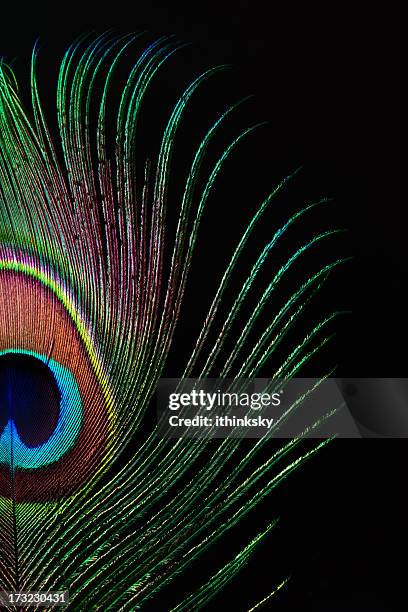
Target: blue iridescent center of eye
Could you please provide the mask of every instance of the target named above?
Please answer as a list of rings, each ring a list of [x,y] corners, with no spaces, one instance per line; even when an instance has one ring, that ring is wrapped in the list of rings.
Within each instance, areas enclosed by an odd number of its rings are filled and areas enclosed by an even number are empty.
[[[17,351],[9,350],[0,352],[0,462],[13,468],[28,469],[37,469],[51,464],[57,461],[72,448],[80,432],[82,420],[82,403],[78,386],[72,373],[58,362],[43,355],[29,351]]]

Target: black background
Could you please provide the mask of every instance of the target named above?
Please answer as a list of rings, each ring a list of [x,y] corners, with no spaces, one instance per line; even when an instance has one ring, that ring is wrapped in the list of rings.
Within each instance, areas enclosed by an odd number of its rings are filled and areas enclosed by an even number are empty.
[[[171,33],[194,43],[195,55],[188,55],[191,70],[200,57],[204,64],[233,63],[236,85],[242,92],[255,94],[256,102],[249,107],[255,118],[270,121],[266,131],[244,151],[251,160],[258,151],[257,165],[238,159],[234,177],[245,177],[244,193],[260,196],[278,179],[302,164],[303,169],[293,188],[293,195],[305,194],[308,199],[325,195],[334,197],[332,221],[349,230],[339,249],[354,258],[328,287],[336,307],[352,311],[339,321],[329,364],[338,363],[338,373],[345,376],[408,376],[404,349],[407,343],[406,238],[405,209],[406,201],[404,152],[406,148],[402,17],[391,8],[357,12],[354,8],[332,6],[299,8],[293,2],[283,5],[258,2],[179,3],[124,6],[117,2],[108,7],[55,5],[44,12],[35,7],[19,14],[4,15],[0,27],[0,54],[8,61],[15,59],[16,72],[24,77],[33,43],[39,36],[43,50],[56,64],[64,48],[82,31],[114,28],[119,32],[147,30],[153,34]],[[404,505],[406,441],[361,440],[335,442],[288,480],[252,518],[261,525],[266,518],[281,515],[281,526],[258,551],[251,563],[210,608],[244,610],[268,593],[279,579],[291,574],[291,582],[265,610],[390,611],[405,609],[404,581],[406,541],[406,510]],[[227,206],[217,208],[218,223],[231,223],[235,216]],[[193,326],[196,316],[184,320],[187,331]],[[206,560],[217,567],[216,557]]]

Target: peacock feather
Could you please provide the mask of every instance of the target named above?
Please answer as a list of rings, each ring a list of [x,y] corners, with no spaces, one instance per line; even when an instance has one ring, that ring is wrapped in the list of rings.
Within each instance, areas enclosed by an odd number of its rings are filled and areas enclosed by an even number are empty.
[[[139,55],[119,91],[114,76],[137,38],[103,35],[91,40],[85,36],[70,46],[60,66],[57,90],[57,125],[52,129],[41,101],[37,72],[38,48],[34,49],[31,68],[31,109],[26,112],[13,71],[3,63],[0,71],[0,591],[70,591],[70,610],[137,610],[152,602],[207,551],[255,508],[283,480],[322,445],[301,452],[299,439],[268,447],[263,439],[245,447],[240,440],[161,439],[154,430],[142,436],[156,386],[168,361],[176,331],[183,323],[183,304],[202,221],[219,176],[237,148],[258,126],[244,128],[221,150],[209,169],[206,160],[215,137],[242,103],[230,105],[214,119],[192,156],[176,209],[171,196],[174,148],[192,98],[205,94],[206,83],[225,67],[208,69],[187,86],[169,114],[155,159],[140,160],[139,145],[140,114],[151,86],[181,45],[166,37],[155,41]],[[335,232],[324,231],[310,237],[287,256],[265,288],[258,285],[274,251],[292,225],[301,224],[311,210],[325,202],[312,202],[289,216],[260,249],[247,275],[235,287],[231,280],[249,242],[258,233],[266,212],[292,180],[293,174],[282,180],[257,207],[230,256],[217,289],[179,375],[190,376],[255,377],[270,360],[338,260],[310,271],[277,309],[271,298],[281,290],[287,274],[307,252],[315,249]],[[242,569],[261,540],[276,526],[272,516],[239,552],[218,567],[172,609],[197,610],[204,606]],[[332,313],[302,333],[269,375],[293,376],[328,339]],[[260,605],[281,587],[272,582]],[[249,311],[245,306],[254,294],[256,299]],[[230,286],[236,292],[229,304]]]

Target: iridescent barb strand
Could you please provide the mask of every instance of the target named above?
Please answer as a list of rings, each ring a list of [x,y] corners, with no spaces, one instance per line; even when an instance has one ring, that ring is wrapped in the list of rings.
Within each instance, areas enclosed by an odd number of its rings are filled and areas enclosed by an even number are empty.
[[[239,439],[219,440],[208,456],[206,441],[195,439],[165,440],[150,434],[134,449],[134,432],[138,431],[166,362],[179,318],[197,239],[206,204],[227,159],[253,127],[243,130],[220,154],[207,177],[203,168],[209,145],[238,105],[226,109],[215,121],[198,146],[186,176],[175,231],[171,236],[166,222],[173,150],[190,100],[220,68],[210,69],[193,81],[175,104],[163,133],[158,158],[150,163],[153,181],[136,175],[139,114],[150,84],[181,45],[164,38],[152,43],[137,59],[120,94],[115,120],[114,148],[107,141],[113,114],[107,110],[118,64],[129,52],[135,36],[116,38],[104,34],[89,44],[86,36],[71,46],[62,61],[57,88],[58,135],[54,139],[45,119],[36,77],[37,49],[33,53],[31,77],[32,108],[29,114],[24,110],[12,70],[0,63],[0,358],[16,369],[31,359],[54,371],[62,401],[55,432],[46,442],[41,437],[41,419],[32,430],[37,443],[29,445],[7,413],[0,423],[0,590],[70,590],[69,610],[133,610],[142,608],[230,530],[320,446],[302,456],[297,439],[283,445],[266,458],[262,439],[244,453]],[[272,315],[270,298],[296,260],[334,232],[316,234],[286,259],[249,314],[242,309],[269,260],[269,255],[286,230],[319,203],[308,205],[290,217],[262,250],[229,309],[222,308],[236,266],[270,204],[288,184],[289,177],[276,186],[258,208],[232,254],[184,370],[183,376],[255,377],[305,308],[311,288],[318,288],[327,274],[340,260],[314,271]],[[276,526],[271,517],[245,548],[172,609],[197,610],[205,605],[238,573],[257,545]],[[275,372],[281,376],[292,376],[328,340],[325,329],[335,315],[331,313],[301,337]],[[264,319],[265,324],[255,341],[250,334]],[[281,587],[271,584],[259,603]],[[236,334],[231,353],[226,341]],[[103,88],[95,84],[103,76]],[[239,330],[232,324],[240,318]]]

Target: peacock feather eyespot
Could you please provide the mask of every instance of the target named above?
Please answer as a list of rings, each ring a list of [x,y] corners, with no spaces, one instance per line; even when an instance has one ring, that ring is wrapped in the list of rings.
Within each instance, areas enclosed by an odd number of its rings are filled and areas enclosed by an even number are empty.
[[[59,280],[31,257],[8,253],[3,249],[0,267],[0,385],[0,495],[20,501],[54,501],[72,494],[83,486],[92,476],[103,461],[111,427],[112,405],[94,347],[76,306]],[[12,488],[10,482],[10,468],[13,472]],[[63,462],[63,477],[61,477],[61,462]]]

